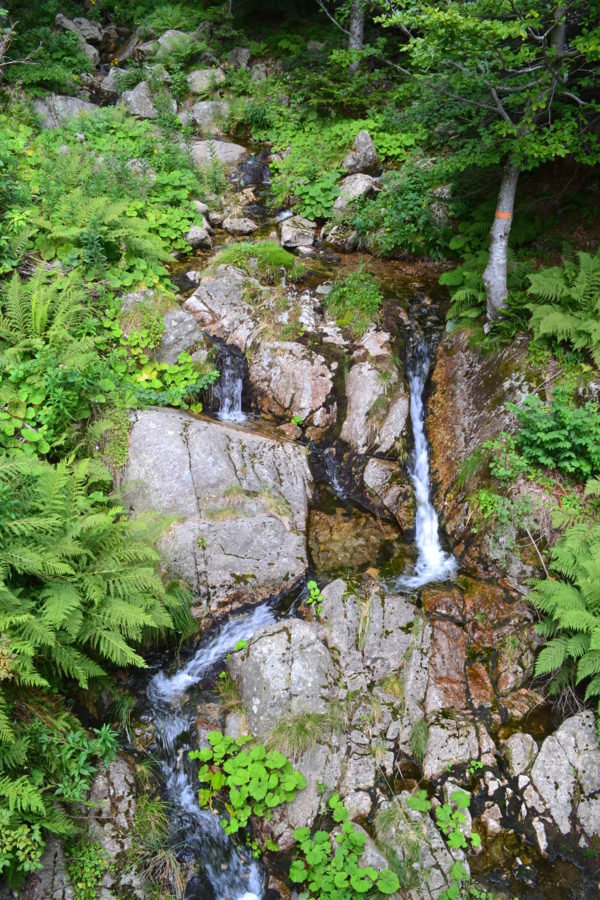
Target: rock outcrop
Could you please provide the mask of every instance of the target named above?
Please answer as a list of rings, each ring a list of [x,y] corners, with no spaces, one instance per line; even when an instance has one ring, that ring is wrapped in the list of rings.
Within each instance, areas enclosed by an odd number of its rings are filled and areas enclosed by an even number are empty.
[[[55,128],[60,126],[63,121],[83,116],[95,114],[101,108],[96,105],[75,97],[51,94],[41,99],[34,99],[33,104],[35,111],[41,118],[43,128]]]
[[[151,512],[175,519],[160,543],[165,561],[174,574],[184,578],[191,586],[196,597],[194,612],[200,616],[209,611],[218,616],[246,603],[257,603],[290,587],[307,571],[306,536],[307,502],[312,483],[303,448],[236,427],[166,409],[155,409],[136,412],[130,437],[129,460],[124,476],[127,504],[134,515]]]
[[[349,175],[360,173],[377,174],[380,168],[379,158],[375,147],[368,131],[362,130],[357,135],[354,142],[353,149],[346,157],[343,162],[343,167],[347,170]]]

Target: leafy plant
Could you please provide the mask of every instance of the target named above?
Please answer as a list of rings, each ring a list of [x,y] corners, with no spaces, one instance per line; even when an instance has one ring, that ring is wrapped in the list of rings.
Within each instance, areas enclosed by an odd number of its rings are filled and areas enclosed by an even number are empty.
[[[228,834],[234,834],[247,827],[251,815],[270,819],[275,808],[294,799],[296,792],[306,787],[306,781],[301,772],[295,770],[283,754],[275,750],[268,751],[263,745],[255,744],[249,749],[244,749],[253,739],[249,736],[242,736],[236,740],[219,732],[211,732],[207,737],[212,747],[190,752],[190,758],[199,760],[201,764],[198,775],[201,786],[198,794],[201,807],[212,807],[219,796],[229,817],[221,819],[221,825]]]
[[[73,888],[75,900],[95,900],[101,887],[102,879],[111,866],[104,850],[98,842],[93,844],[81,845],[73,850],[68,863],[67,869]]]
[[[544,403],[535,395],[528,395],[519,406],[507,404],[516,413],[519,427],[514,436],[515,446],[530,465],[557,469],[566,474],[584,480],[600,471],[600,413],[595,403],[591,401],[578,407],[563,387],[556,387],[549,403]]]
[[[309,596],[306,600],[307,605],[313,605],[317,616],[321,615],[322,610],[323,596],[317,584],[314,580],[307,581],[307,588],[309,592]]]
[[[536,676],[553,675],[551,689],[554,694],[566,691],[574,685],[586,683],[585,698],[596,701],[600,696],[600,600],[597,587],[600,582],[600,527],[581,524],[568,529],[552,550],[552,560],[549,567],[554,576],[537,582],[528,598],[545,616],[535,629],[548,640],[536,659]],[[598,713],[600,722],[600,699],[598,699]]]
[[[360,334],[367,330],[372,321],[377,317],[383,298],[376,279],[372,274],[359,270],[336,282],[326,298],[327,311],[335,317],[338,324],[343,327],[351,326],[355,333]]]
[[[600,367],[600,247],[594,255],[582,251],[576,254],[577,259],[566,259],[562,265],[544,269],[530,275],[528,295],[539,301],[528,306],[531,311],[530,325],[535,336],[546,340],[554,338],[559,342],[569,342],[574,349],[588,351],[596,365]]]
[[[360,867],[359,861],[363,853],[366,839],[365,834],[348,821],[348,812],[337,794],[333,794],[327,803],[335,823],[343,823],[339,832],[333,837],[328,831],[318,830],[312,836],[309,828],[300,828],[293,831],[298,847],[298,856],[290,866],[289,876],[292,883],[305,886],[298,898],[346,898],[350,900],[366,894],[372,897],[394,894],[399,887],[399,880],[396,874],[388,869],[378,871],[371,866]]]

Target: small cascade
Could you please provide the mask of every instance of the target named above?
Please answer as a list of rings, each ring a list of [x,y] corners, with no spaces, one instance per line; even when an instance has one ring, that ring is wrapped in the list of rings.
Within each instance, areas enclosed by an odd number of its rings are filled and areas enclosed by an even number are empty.
[[[147,700],[156,729],[159,762],[164,779],[166,795],[171,811],[171,824],[178,856],[184,861],[198,861],[212,889],[214,900],[261,900],[264,894],[264,871],[250,855],[237,847],[221,827],[217,816],[199,807],[197,795],[198,787],[193,764],[188,760],[188,752],[194,748],[194,724],[198,714],[198,697],[193,693],[241,639],[247,640],[260,629],[275,622],[272,608],[265,603],[251,613],[232,618],[203,641],[193,656],[178,672],[170,677],[162,670],[152,678],[147,687]],[[207,887],[194,895],[207,900]]]
[[[216,365],[220,375],[219,379],[214,388],[214,398],[218,405],[217,415],[222,421],[241,422],[246,420],[246,416],[242,409],[242,401],[246,363],[244,356],[241,352],[224,344],[220,344],[217,351]]]
[[[414,442],[414,449],[409,472],[413,484],[417,506],[416,517],[416,533],[415,537],[418,555],[413,574],[399,577],[397,587],[418,588],[430,582],[445,580],[453,576],[457,568],[457,563],[453,556],[442,549],[439,534],[439,520],[431,500],[429,448],[425,430],[425,417],[424,394],[431,363],[429,347],[424,337],[418,335],[413,338],[408,361],[408,373],[410,393],[410,409]]]

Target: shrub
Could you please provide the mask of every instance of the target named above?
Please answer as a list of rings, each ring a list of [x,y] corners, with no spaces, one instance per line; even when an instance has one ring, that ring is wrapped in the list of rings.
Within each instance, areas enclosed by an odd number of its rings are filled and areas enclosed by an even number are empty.
[[[530,285],[527,294],[542,302],[528,305],[531,312],[530,324],[535,336],[544,339],[553,338],[560,342],[568,342],[577,350],[583,350],[590,353],[596,365],[600,366],[600,247],[594,255],[583,252],[577,253],[577,260],[566,259],[562,265],[541,270],[529,276]]]
[[[372,321],[377,317],[383,298],[376,279],[369,272],[357,271],[336,282],[333,288],[326,298],[326,305],[329,313],[335,317],[338,324],[343,327],[348,326],[352,327],[356,334],[360,334],[367,330]]]
[[[583,480],[600,471],[600,413],[596,404],[591,401],[581,406],[575,404],[564,388],[555,388],[550,403],[545,403],[534,395],[528,395],[520,406],[508,405],[516,413],[520,427],[514,435],[515,446],[529,464],[546,468],[555,468],[564,473]]]
[[[548,642],[538,655],[535,672],[537,676],[552,675],[551,692],[556,695],[584,682],[586,686],[585,699],[598,701],[598,720],[600,725],[600,598],[598,592],[600,581],[600,527],[581,524],[570,528],[552,550],[551,570],[553,577],[537,581],[528,599],[545,615],[542,621],[535,628]]]

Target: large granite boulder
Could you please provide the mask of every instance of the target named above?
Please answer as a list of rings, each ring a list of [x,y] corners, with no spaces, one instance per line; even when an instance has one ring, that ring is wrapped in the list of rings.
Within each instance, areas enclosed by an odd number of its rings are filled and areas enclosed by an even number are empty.
[[[205,331],[242,351],[246,350],[252,342],[257,326],[254,308],[243,298],[248,287],[259,289],[258,283],[233,266],[222,265],[217,267],[216,271],[203,279],[198,287],[185,303],[183,308],[194,316]]]
[[[175,575],[185,578],[196,594],[195,614],[221,614],[243,604],[256,603],[293,585],[307,569],[305,528],[311,479],[303,448],[243,429],[164,408],[135,412],[130,438],[129,461],[124,474],[126,503],[134,515],[150,511],[175,520],[160,543],[165,562]]]
[[[356,362],[349,370],[346,381],[347,410],[345,419],[341,432],[341,438],[357,452],[384,455],[397,448],[405,435],[409,409],[409,398],[397,369],[387,354],[387,359],[384,365],[371,357]]]
[[[290,249],[305,247],[312,247],[315,241],[316,227],[316,223],[300,216],[293,216],[284,220],[281,225],[281,243],[283,247]]]
[[[34,110],[41,118],[43,128],[55,128],[60,126],[63,121],[83,116],[95,114],[101,108],[96,105],[75,97],[51,94],[41,99],[34,99],[33,104]]]
[[[230,107],[227,101],[206,100],[195,103],[189,110],[185,110],[180,113],[180,117],[185,125],[192,121],[202,129],[216,133],[222,133],[223,129],[223,122],[228,116]]]
[[[193,143],[191,147],[191,153],[194,163],[200,166],[205,166],[215,160],[227,167],[234,167],[243,161],[248,155],[248,151],[242,146],[234,143],[219,141],[200,140]]]
[[[371,176],[362,174],[355,174],[345,177],[342,181],[340,187],[340,193],[334,203],[333,208],[334,215],[339,215],[345,212],[353,201],[374,194],[376,187],[376,183]]]
[[[545,739],[530,771],[531,783],[523,790],[523,798],[530,812],[537,812],[543,822],[554,827],[563,835],[570,835],[579,840],[580,846],[589,846],[593,839],[600,837],[600,750],[593,711],[580,713],[565,720],[555,733]]]
[[[330,425],[335,423],[337,411],[336,402],[332,399],[333,377],[324,357],[295,342],[275,341],[265,341],[251,357],[249,365],[249,375],[259,409],[264,413],[288,420],[299,415],[310,430],[309,437],[320,437]]]
[[[226,77],[222,69],[218,68],[205,68],[192,71],[187,77],[187,81],[190,92],[194,94],[205,94],[214,86],[216,86],[224,82]]]
[[[376,174],[380,169],[378,154],[368,131],[362,130],[357,135],[354,142],[353,149],[346,157],[343,162],[343,167],[347,170],[350,175],[361,173]]]

